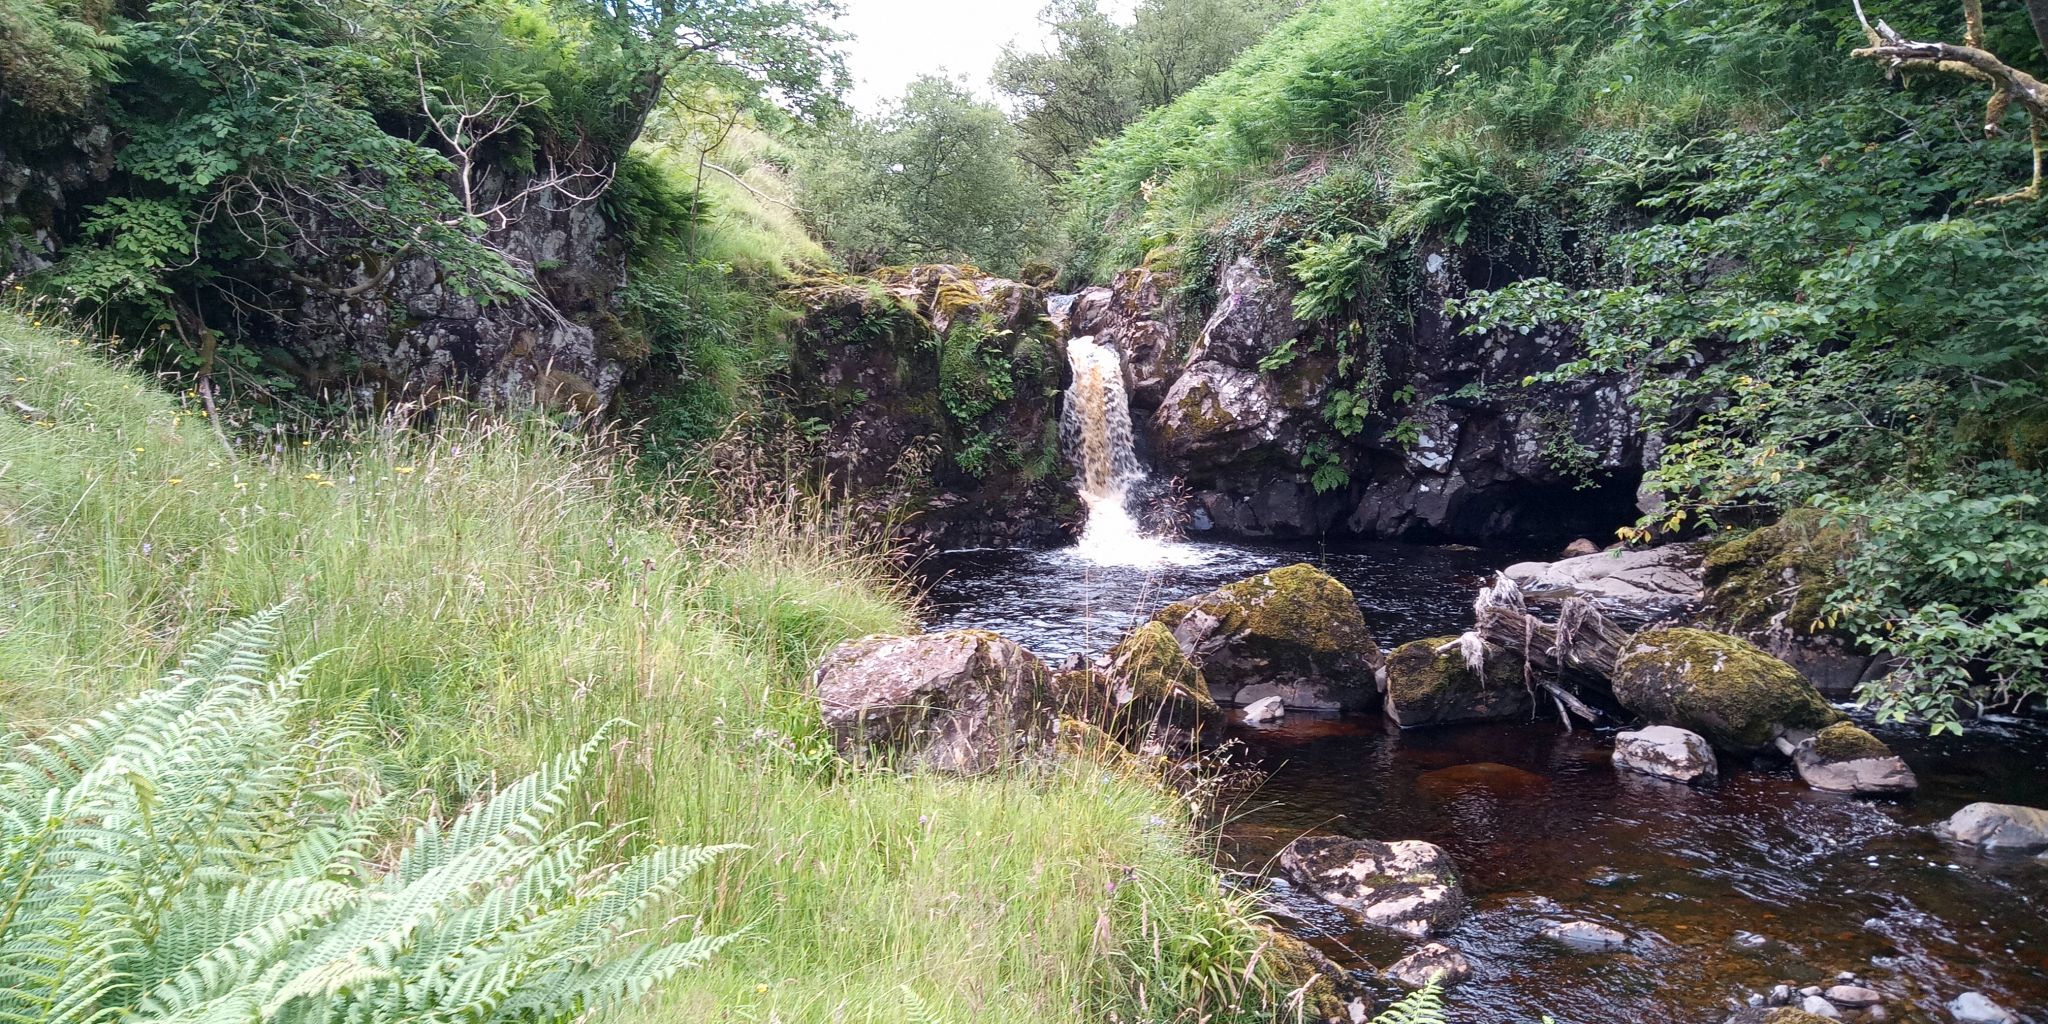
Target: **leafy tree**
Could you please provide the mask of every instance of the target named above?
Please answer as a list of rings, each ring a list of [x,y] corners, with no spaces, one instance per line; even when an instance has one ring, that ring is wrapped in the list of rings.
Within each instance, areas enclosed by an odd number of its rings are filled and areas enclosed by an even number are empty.
[[[607,859],[621,837],[591,825],[562,825],[577,787],[607,745],[603,734],[445,822],[429,818],[388,853],[376,844],[392,803],[374,792],[344,730],[309,733],[295,723],[305,666],[274,677],[268,667],[279,615],[274,611],[230,627],[198,647],[158,688],[22,746],[0,770],[0,1018],[72,1024],[136,1018],[184,1022],[471,1021],[564,1022],[604,1011],[705,960],[726,941],[712,936],[665,944],[645,938],[689,876],[729,847],[654,848],[622,864]]]
[[[880,115],[855,119],[822,136],[810,150],[800,176],[805,205],[828,244],[856,268],[893,262],[964,261],[1010,269],[1042,240],[1046,211],[1044,192],[1018,155],[1016,136],[1001,111],[948,79],[925,75],[909,85],[901,99]]]
[[[995,87],[1019,103],[1018,127],[1024,159],[1049,178],[1066,172],[1093,143],[1116,133],[1149,108],[1164,105],[1229,64],[1238,52],[1259,38],[1301,4],[1299,0],[1141,0],[1128,25],[1119,23],[1102,10],[1099,0],[1054,0],[1039,15],[1052,34],[1050,49],[1038,53],[1008,47],[992,72]]]

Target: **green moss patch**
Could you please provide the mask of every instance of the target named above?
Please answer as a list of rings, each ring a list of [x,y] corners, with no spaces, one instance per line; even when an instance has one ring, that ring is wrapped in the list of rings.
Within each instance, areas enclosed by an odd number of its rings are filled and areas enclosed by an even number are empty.
[[[1718,749],[1750,754],[1763,749],[1773,740],[1773,727],[1820,729],[1842,718],[1794,668],[1738,637],[1693,628],[1660,628],[1643,631],[1629,642],[1612,679],[1617,700],[1652,722],[1678,725],[1702,734]]]
[[[1825,632],[1826,599],[1841,583],[1839,565],[1850,554],[1855,538],[1846,528],[1822,526],[1822,514],[1816,509],[1791,510],[1775,524],[1712,544],[1701,565],[1706,604],[1713,618],[1732,629],[1748,632],[1766,629],[1781,616],[1786,627],[1804,635]]]
[[[1872,734],[1850,722],[1839,722],[1820,730],[1815,736],[1813,750],[1823,763],[1836,763],[1861,759],[1891,757],[1893,752]]]
[[[1456,644],[1457,636],[1446,636],[1415,641],[1399,646],[1387,657],[1386,711],[1402,727],[1506,717],[1527,711],[1528,693],[1522,681],[1520,659],[1497,649],[1489,650],[1482,673],[1473,672]]]

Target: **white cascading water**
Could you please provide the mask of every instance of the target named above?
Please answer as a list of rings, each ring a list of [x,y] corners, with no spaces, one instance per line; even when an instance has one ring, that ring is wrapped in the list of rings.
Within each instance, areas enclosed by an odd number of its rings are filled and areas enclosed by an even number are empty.
[[[1115,351],[1085,336],[1068,340],[1068,355],[1073,379],[1066,393],[1061,425],[1063,446],[1079,470],[1078,493],[1089,510],[1085,528],[1072,553],[1097,564],[1137,566],[1184,563],[1200,560],[1198,554],[1187,546],[1145,535],[1129,508],[1132,487],[1145,476],[1135,453],[1131,418],[1119,360]]]

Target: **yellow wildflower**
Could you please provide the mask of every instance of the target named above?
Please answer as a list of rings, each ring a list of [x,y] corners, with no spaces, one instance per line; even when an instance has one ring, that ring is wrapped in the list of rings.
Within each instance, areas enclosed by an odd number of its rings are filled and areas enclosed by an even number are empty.
[[[416,467],[408,465],[404,466],[395,467],[394,471],[403,475],[410,475],[416,471]]]

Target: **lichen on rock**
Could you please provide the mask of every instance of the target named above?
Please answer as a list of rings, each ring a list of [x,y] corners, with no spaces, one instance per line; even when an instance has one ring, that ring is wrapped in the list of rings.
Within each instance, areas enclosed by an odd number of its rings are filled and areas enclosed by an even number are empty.
[[[1615,697],[1623,706],[1656,724],[1677,725],[1705,736],[1717,749],[1747,755],[1765,750],[1784,729],[1820,729],[1842,718],[1795,669],[1745,640],[1725,634],[1682,626],[1647,629],[1627,642],[1612,679]]]
[[[1164,625],[1149,621],[1110,650],[1105,667],[1080,669],[1059,673],[1053,684],[1064,712],[1095,724],[1144,753],[1180,753],[1194,746],[1206,729],[1220,725],[1225,715],[1212,697],[1203,674]]]
[[[844,642],[826,654],[811,678],[824,724],[841,753],[858,760],[882,760],[940,772],[969,773],[991,770],[1034,745],[1052,724],[1052,695],[1048,669],[1038,658],[1014,642],[985,630],[957,630],[918,636],[875,636]]]

